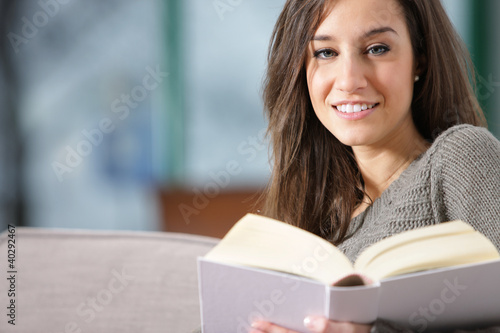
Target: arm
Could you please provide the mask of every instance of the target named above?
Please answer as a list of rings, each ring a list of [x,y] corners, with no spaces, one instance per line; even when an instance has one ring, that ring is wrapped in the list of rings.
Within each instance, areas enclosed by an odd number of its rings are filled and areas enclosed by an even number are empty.
[[[461,219],[468,223],[491,240],[499,250],[500,248],[500,142],[484,128],[467,127],[452,133],[443,140],[436,170],[433,176],[437,178],[435,182],[440,185],[436,187],[436,201],[440,202],[439,210],[443,221]]]
[[[406,328],[403,328],[392,323],[382,320],[377,320],[371,329],[370,333],[405,333],[422,332],[420,331],[416,331],[410,330]],[[476,329],[469,331],[458,329],[454,330],[453,333],[468,333],[466,332],[473,333],[500,333],[500,326],[496,326],[498,327],[493,327],[481,329]]]
[[[382,320],[378,320],[372,325],[365,325],[346,323],[333,322],[321,317],[313,318],[308,318],[303,322],[310,332],[321,333],[409,333],[420,332],[401,327],[392,323]],[[261,321],[253,323],[253,330],[248,333],[297,333],[270,323]],[[489,327],[491,328],[480,329],[476,329],[472,331],[456,330],[453,333],[500,333],[500,327]]]

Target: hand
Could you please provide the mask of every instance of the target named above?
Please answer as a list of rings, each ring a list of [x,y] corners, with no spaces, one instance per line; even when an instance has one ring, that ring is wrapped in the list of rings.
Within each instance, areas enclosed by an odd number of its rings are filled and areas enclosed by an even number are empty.
[[[311,332],[318,333],[369,333],[371,329],[372,325],[354,324],[355,323],[329,321],[323,317],[311,317],[305,317],[304,323],[305,327]],[[248,333],[297,333],[299,332],[292,331],[271,323],[262,321],[257,321],[252,324],[253,329]]]

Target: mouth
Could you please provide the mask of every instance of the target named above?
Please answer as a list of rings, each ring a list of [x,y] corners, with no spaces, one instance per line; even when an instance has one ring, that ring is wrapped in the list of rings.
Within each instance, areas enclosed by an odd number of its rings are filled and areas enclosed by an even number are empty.
[[[337,109],[339,111],[343,113],[356,113],[372,109],[379,105],[379,103],[371,104],[366,104],[362,103],[364,104],[346,104],[334,105],[333,107]]]

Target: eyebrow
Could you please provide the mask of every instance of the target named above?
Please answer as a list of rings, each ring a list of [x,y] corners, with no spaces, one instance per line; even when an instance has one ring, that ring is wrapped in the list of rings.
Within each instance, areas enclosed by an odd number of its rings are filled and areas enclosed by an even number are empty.
[[[387,32],[391,32],[397,35],[398,35],[396,31],[392,28],[388,26],[384,27],[382,27],[373,29],[363,34],[362,38],[365,39],[369,38],[375,35],[381,34]],[[336,39],[332,36],[328,35],[316,35],[311,39],[314,41],[329,41],[334,40]]]
[[[373,36],[379,34],[387,32],[391,32],[397,35],[398,35],[396,31],[392,28],[388,26],[385,27],[377,28],[369,31],[364,34],[363,37],[365,39]]]

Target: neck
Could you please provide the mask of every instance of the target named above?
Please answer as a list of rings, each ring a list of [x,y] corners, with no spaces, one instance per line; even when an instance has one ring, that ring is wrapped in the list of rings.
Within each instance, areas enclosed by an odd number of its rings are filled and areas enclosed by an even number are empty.
[[[402,127],[393,135],[387,138],[384,143],[368,146],[353,147],[353,151],[365,185],[365,193],[373,200],[377,199],[389,186],[393,181],[397,179],[406,168],[421,154],[427,150],[430,145],[419,133],[412,122],[408,126]]]

